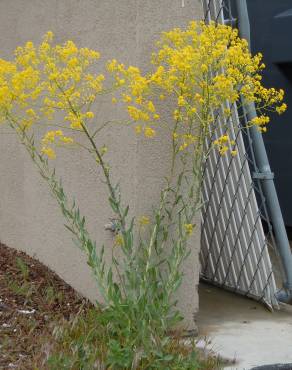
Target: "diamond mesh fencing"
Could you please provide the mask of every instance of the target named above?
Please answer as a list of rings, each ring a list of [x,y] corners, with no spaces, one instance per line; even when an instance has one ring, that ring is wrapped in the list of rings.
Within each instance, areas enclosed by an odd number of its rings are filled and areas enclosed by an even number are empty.
[[[235,141],[238,153],[235,157],[228,155],[222,156],[216,150],[210,151],[210,156],[204,168],[204,181],[202,194],[203,199],[200,260],[201,264],[201,278],[211,283],[261,301],[271,308],[278,308],[278,304],[275,294],[277,290],[269,253],[269,244],[273,244],[273,235],[262,190],[260,181],[256,179],[257,169],[255,163],[252,144],[248,130],[244,130],[246,119],[241,111],[241,119],[236,105],[229,106],[227,101],[227,106],[233,114],[227,119],[223,117],[222,110],[214,113],[214,124],[211,128],[214,139],[224,134],[227,129],[230,139]],[[230,1],[218,0],[203,0],[205,23],[212,21],[233,25],[234,21],[231,11]],[[264,233],[263,220],[266,222],[268,232]]]

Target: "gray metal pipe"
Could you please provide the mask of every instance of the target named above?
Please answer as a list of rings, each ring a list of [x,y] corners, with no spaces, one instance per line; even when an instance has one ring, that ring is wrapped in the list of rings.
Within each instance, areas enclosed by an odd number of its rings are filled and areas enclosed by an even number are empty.
[[[262,182],[263,191],[265,195],[270,216],[273,226],[277,246],[285,274],[285,280],[283,284],[283,289],[278,292],[277,295],[278,300],[284,302],[288,302],[292,300],[292,256],[279,202],[273,179],[273,174],[270,167],[263,139],[261,134],[255,126],[250,129],[250,134],[252,139],[256,162],[257,167],[259,171],[258,178],[260,178]],[[250,25],[246,0],[235,0],[236,2],[238,17],[238,26],[240,37],[246,39],[250,46]],[[251,120],[257,115],[254,103],[244,103],[244,109],[248,119]]]

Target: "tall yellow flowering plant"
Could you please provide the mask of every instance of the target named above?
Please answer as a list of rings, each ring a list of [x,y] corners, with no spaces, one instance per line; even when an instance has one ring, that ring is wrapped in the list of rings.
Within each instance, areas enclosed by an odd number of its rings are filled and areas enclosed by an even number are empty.
[[[79,48],[71,41],[54,46],[52,33],[48,31],[39,47],[30,42],[16,49],[14,61],[0,60],[0,121],[13,129],[36,165],[41,175],[45,178],[65,217],[68,228],[86,255],[104,298],[103,317],[107,323],[112,322],[106,329],[109,340],[107,349],[109,365],[115,368],[162,368],[193,369],[192,364],[187,365],[187,360],[171,356],[166,353],[170,342],[163,336],[181,317],[174,308],[174,295],[183,277],[180,268],[189,251],[188,240],[193,231],[195,215],[201,203],[202,168],[211,150],[218,150],[221,155],[237,155],[236,145],[228,133],[233,104],[242,105],[241,96],[247,102],[255,102],[259,113],[258,117],[249,122],[247,126],[257,126],[260,131],[265,131],[269,121],[268,112],[284,113],[283,90],[265,88],[261,82],[261,72],[264,67],[261,54],[253,56],[249,53],[247,42],[239,38],[236,30],[224,25],[191,22],[186,30],[177,29],[163,33],[152,58],[152,71],[143,75],[137,66],[126,67],[115,60],[108,61],[106,68],[109,76],[105,82],[105,75],[94,73],[95,64],[99,58],[99,52],[85,48]],[[101,94],[109,94],[114,105],[119,99],[123,102],[136,133],[150,139],[157,135],[163,135],[162,140],[168,140],[172,145],[169,153],[170,171],[161,190],[160,203],[154,210],[151,223],[145,216],[138,222],[128,217],[129,207],[122,203],[119,185],[113,184],[109,164],[106,158],[107,147],[96,144],[102,126],[95,119],[96,102]],[[54,161],[58,146],[67,146],[86,151],[93,159],[98,169],[102,171],[109,195],[109,203],[115,215],[117,233],[112,246],[119,244],[124,255],[120,261],[113,252],[112,265],[107,266],[104,259],[104,247],[99,253],[86,228],[86,223],[75,203],[69,200],[54,169]],[[220,119],[223,135],[214,137]],[[172,111],[166,116],[159,111],[166,106]],[[135,232],[142,225],[147,232],[139,233]],[[170,245],[170,252],[165,253],[165,245]],[[41,138],[35,135],[37,131],[43,132]]]

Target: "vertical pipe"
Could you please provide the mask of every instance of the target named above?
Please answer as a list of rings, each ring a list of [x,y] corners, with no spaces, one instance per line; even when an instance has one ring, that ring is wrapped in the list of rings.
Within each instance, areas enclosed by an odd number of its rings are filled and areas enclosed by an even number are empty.
[[[263,189],[266,199],[270,217],[272,222],[277,246],[281,259],[285,274],[285,281],[283,285],[284,289],[277,293],[277,299],[286,303],[292,299],[292,256],[288,239],[277,194],[274,183],[263,139],[261,134],[256,127],[252,127],[250,130],[255,155],[256,163],[262,183]],[[238,14],[238,27],[240,36],[248,41],[250,46],[250,27],[246,0],[235,0]],[[255,103],[244,104],[248,120],[252,120],[256,115]]]

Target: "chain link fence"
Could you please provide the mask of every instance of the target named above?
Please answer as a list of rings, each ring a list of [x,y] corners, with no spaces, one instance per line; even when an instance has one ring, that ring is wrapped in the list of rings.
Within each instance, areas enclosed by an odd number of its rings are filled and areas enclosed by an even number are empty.
[[[238,152],[236,156],[222,156],[216,151],[212,151],[204,169],[203,200],[200,263],[201,261],[201,278],[206,281],[232,291],[261,301],[271,308],[278,308],[278,302],[275,296],[277,290],[269,250],[273,244],[272,226],[269,220],[267,209],[260,182],[256,177],[257,172],[251,138],[248,130],[244,130],[246,119],[242,111],[240,119],[236,104],[229,106],[227,101],[227,106],[232,112],[231,116],[227,121],[223,116],[222,111],[214,112],[214,127],[211,128],[214,138],[222,136],[227,127],[230,138],[236,142]],[[232,14],[231,2],[227,0],[203,0],[204,22],[214,21],[230,25],[235,25],[235,20]],[[263,221],[266,225],[264,233]]]

